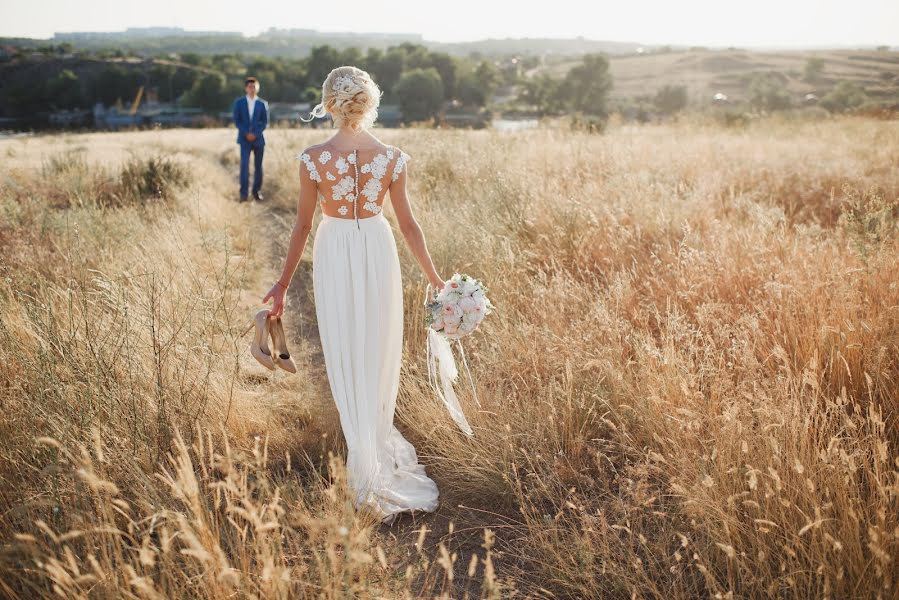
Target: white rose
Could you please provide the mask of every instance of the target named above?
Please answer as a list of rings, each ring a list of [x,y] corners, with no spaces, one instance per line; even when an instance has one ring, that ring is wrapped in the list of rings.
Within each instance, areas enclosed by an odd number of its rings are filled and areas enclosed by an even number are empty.
[[[458,305],[463,311],[467,313],[473,310],[479,304],[476,300],[469,296],[467,296],[460,299]]]

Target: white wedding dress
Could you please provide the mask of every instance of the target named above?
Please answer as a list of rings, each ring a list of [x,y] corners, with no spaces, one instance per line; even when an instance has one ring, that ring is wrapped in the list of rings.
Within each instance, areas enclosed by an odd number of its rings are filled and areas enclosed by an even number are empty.
[[[348,480],[357,508],[367,506],[375,510],[384,522],[392,523],[398,513],[411,510],[434,511],[438,504],[438,489],[418,460],[416,450],[394,426],[403,344],[403,292],[396,244],[391,227],[381,209],[389,186],[399,178],[408,155],[391,146],[379,151],[341,153],[326,146],[312,147],[300,155],[306,173],[316,183],[323,214],[313,242],[313,279],[316,313],[331,392],[339,412],[342,430],[348,447],[347,466]]]

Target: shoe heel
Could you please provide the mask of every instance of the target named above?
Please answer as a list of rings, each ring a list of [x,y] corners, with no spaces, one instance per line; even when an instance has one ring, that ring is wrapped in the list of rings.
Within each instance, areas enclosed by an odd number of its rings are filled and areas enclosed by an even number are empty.
[[[275,365],[280,368],[291,373],[297,373],[296,366],[291,356],[286,344],[286,337],[284,332],[283,325],[280,318],[273,318],[270,323],[269,329],[272,339],[272,356]]]
[[[265,309],[258,311],[253,320],[256,330],[254,337],[250,344],[250,353],[260,364],[270,370],[275,370],[275,365],[267,341],[270,334],[270,327],[269,310]]]

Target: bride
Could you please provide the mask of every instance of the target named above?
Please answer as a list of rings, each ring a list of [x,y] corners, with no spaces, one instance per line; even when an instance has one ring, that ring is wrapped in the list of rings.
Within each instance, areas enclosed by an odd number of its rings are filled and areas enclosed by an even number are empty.
[[[396,243],[389,223],[381,211],[388,192],[402,234],[431,285],[439,291],[445,285],[432,263],[421,228],[414,217],[406,188],[408,155],[399,148],[382,143],[368,130],[375,120],[381,92],[368,73],[350,65],[333,69],[322,86],[322,102],[311,112],[314,117],[330,115],[338,131],[329,139],[301,152],[298,212],[281,275],[263,299],[263,304],[273,299],[272,318],[283,315],[285,295],[308,239],[317,202],[321,203],[322,217],[313,239],[313,285],[316,313],[329,383],[348,448],[347,462],[348,480],[357,508],[371,507],[385,523],[392,523],[398,513],[411,510],[434,511],[438,504],[438,489],[417,459],[416,450],[393,425],[402,356],[403,316],[403,293]]]

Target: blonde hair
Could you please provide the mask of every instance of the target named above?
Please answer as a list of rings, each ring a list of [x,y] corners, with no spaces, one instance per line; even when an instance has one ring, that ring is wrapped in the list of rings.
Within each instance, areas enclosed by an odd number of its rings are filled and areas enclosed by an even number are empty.
[[[303,119],[307,122],[316,117],[323,118],[330,112],[334,124],[339,127],[348,126],[355,130],[365,129],[371,126],[377,118],[377,109],[380,103],[381,91],[367,72],[353,66],[341,66],[332,70],[324,81],[322,88],[322,101],[311,111],[309,119]]]

